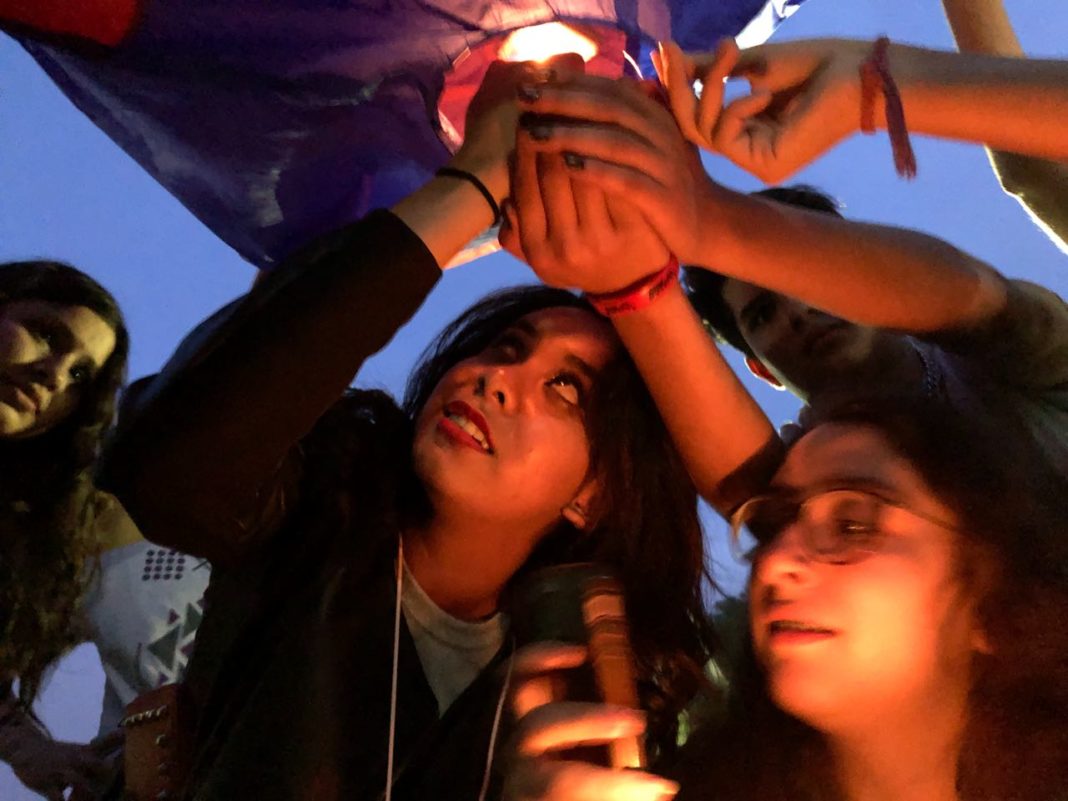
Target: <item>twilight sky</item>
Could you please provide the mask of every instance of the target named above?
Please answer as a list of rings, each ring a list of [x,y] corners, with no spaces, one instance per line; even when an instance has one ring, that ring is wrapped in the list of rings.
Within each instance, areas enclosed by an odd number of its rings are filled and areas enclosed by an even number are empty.
[[[133,339],[130,376],[135,377],[157,370],[186,331],[207,314],[246,289],[255,271],[209,232],[68,103],[13,41],[0,35],[0,261],[38,256],[67,260],[94,275],[116,294],[126,313]],[[919,229],[941,236],[1015,277],[1027,277],[1068,296],[1068,260],[1032,225],[1013,200],[1001,194],[980,147],[916,138],[919,178],[907,184],[895,176],[886,136],[854,138],[794,178],[822,187],[844,201],[847,216]],[[399,391],[416,354],[444,324],[476,298],[493,288],[533,280],[529,269],[500,253],[449,272],[411,324],[362,370],[357,383]],[[777,34],[777,39],[835,35],[870,39],[885,33],[895,40],[949,49],[953,45],[938,0],[810,0]],[[39,706],[43,718],[59,739],[88,740],[96,731],[103,678],[93,646],[82,646],[60,665]],[[1035,56],[1066,57],[1068,9],[1063,0],[1007,0],[1006,5],[1025,49]],[[797,408],[793,398],[753,382],[754,393],[777,423],[791,418]],[[707,159],[705,164],[716,179],[742,189],[758,188],[759,183],[720,159]],[[0,797],[6,801],[28,801],[39,797],[23,789],[4,766],[0,766]],[[721,548],[715,572],[729,589],[738,589],[743,576]],[[706,516],[710,541],[722,541],[723,523]]]

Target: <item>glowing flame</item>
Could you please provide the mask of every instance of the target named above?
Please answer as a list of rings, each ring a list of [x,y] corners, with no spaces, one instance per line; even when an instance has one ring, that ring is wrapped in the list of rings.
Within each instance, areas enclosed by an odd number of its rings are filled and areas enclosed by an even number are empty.
[[[597,44],[590,38],[559,22],[551,22],[515,30],[509,35],[500,48],[498,56],[503,61],[530,61],[543,62],[556,55],[567,53],[578,53],[587,62],[598,53]]]

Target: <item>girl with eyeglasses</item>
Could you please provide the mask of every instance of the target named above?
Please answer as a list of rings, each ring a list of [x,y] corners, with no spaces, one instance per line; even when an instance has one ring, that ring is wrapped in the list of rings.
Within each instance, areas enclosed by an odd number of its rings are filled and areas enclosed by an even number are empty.
[[[1066,501],[1062,477],[1044,474],[1016,431],[963,420],[941,408],[900,406],[842,412],[816,426],[792,447],[766,494],[739,507],[733,525],[749,543],[748,644],[738,665],[723,665],[732,688],[727,723],[694,736],[672,774],[681,784],[680,799],[817,801],[974,801],[978,799],[1056,801],[1068,792],[1068,552]],[[583,796],[556,763],[518,759],[510,798],[616,798],[606,789],[628,781],[634,798],[657,797],[655,779],[638,774],[624,777],[585,767]],[[520,754],[551,750],[625,724],[617,711],[582,709],[566,714],[526,721],[517,742]],[[558,794],[528,792],[539,780]]]

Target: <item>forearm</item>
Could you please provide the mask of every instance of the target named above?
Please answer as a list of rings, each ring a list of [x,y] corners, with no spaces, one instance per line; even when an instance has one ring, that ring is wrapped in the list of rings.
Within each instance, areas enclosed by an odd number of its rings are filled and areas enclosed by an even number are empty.
[[[1005,192],[1014,196],[1024,207],[1035,222],[1063,251],[1068,252],[1068,162],[1058,162],[1028,157],[1001,151],[987,151],[998,179]]]
[[[1064,250],[1068,251],[1068,163],[1032,158],[1002,151],[987,149],[992,165],[1004,190],[1018,199],[1039,226]],[[1024,56],[1023,51],[1001,0],[943,0],[944,9],[958,47],[961,51],[1006,56]]]
[[[229,557],[267,497],[282,464],[322,413],[339,398],[364,360],[382,347],[419,306],[440,275],[433,258],[412,231],[392,215],[379,213],[324,239],[284,265],[221,318],[212,320],[189,336],[163,371],[142,394],[137,411],[123,422],[101,465],[100,485],[117,496],[148,538],[216,559]]]
[[[767,449],[769,442],[777,439],[777,434],[764,413],[742,385],[699,320],[679,286],[675,284],[646,309],[613,318],[619,336],[630,353],[653,397],[700,494],[721,512],[727,512],[745,498],[727,497],[723,482]]]
[[[908,127],[914,132],[984,144],[992,148],[1054,160],[1068,159],[1068,137],[1064,136],[1064,124],[1068,117],[1068,61],[1034,60],[983,54],[946,52],[894,44],[890,50],[890,69],[900,89]],[[885,119],[877,119],[877,124],[885,127]]]
[[[1008,56],[1018,56],[1024,54],[1001,0],[943,0],[943,7],[958,48],[962,51]]]
[[[864,325],[921,333],[966,327],[993,316],[1004,303],[1004,284],[991,267],[934,237],[911,230],[857,222],[719,188],[713,187],[702,213],[708,224],[702,228],[701,257],[694,262],[726,275],[787,295],[827,312]]]

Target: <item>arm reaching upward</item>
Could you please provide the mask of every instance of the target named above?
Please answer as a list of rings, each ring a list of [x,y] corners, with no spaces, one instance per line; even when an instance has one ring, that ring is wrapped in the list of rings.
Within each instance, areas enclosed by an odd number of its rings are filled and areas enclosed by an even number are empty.
[[[1018,200],[1032,218],[1063,251],[1068,252],[1068,162],[1034,158],[998,150],[986,149],[994,170],[1004,190]],[[943,0],[943,6],[959,50],[993,55],[1022,57],[1024,53],[1001,0]]]
[[[721,153],[766,182],[779,182],[861,128],[861,90],[859,68],[872,51],[872,42],[841,39],[821,39],[761,45],[732,56],[726,44],[715,53],[685,55],[675,46],[666,46],[660,60],[674,109],[693,106],[681,93],[692,93],[691,81],[718,73],[726,62],[732,65],[732,76],[748,79],[754,92],[727,105],[719,115],[704,113],[705,129],[697,131],[699,143]],[[916,133],[980,143],[994,148],[1046,159],[1068,159],[1068,140],[1063,135],[1063,122],[1068,116],[1068,61],[1030,60],[991,55],[940,51],[893,43],[888,51],[889,66],[901,93],[908,128]],[[883,103],[877,102],[875,124],[884,129]],[[685,130],[693,120],[679,121]]]
[[[232,562],[253,543],[275,529],[292,501],[299,472],[300,442],[323,413],[339,398],[365,359],[382,348],[416,310],[438,279],[441,265],[493,221],[490,206],[478,190],[467,181],[441,175],[397,205],[394,213],[379,211],[316,242],[258,283],[247,296],[208,320],[186,339],[159,376],[138,394],[102,464],[100,484],[118,497],[147,538],[213,561]],[[523,64],[492,68],[470,110],[467,141],[452,165],[478,175],[500,199],[506,189],[506,161],[516,117],[515,84],[524,73]]]

